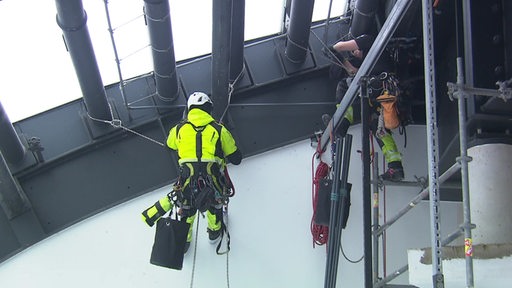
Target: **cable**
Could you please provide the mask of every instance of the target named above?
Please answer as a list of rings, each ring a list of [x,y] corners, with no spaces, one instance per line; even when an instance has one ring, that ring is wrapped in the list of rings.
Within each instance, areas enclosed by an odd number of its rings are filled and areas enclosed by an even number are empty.
[[[110,103],[108,103],[109,108],[112,120],[108,120],[100,119],[93,117],[88,113],[87,114],[90,119],[95,121],[100,122],[107,124],[109,124],[113,127],[116,128],[120,128],[124,130],[132,133],[136,135],[152,142],[163,147],[166,147],[163,143],[137,132],[122,125],[122,123],[121,119],[115,119],[114,116]]]
[[[197,254],[198,233],[199,229],[199,218],[201,217],[197,217],[199,215],[196,215],[196,221],[197,221],[196,226],[195,237],[194,242],[195,240],[194,247],[194,252],[192,268],[191,277],[190,288],[193,288],[194,277],[195,273],[196,260]],[[197,214],[199,214],[198,212]]]
[[[354,264],[358,263],[364,259],[364,254],[357,260],[353,260],[349,258],[348,257],[345,253],[343,249],[343,245],[340,245],[340,249],[342,253],[342,254],[347,261]]]
[[[219,120],[219,123],[222,123],[222,121],[227,112],[228,109],[230,104],[231,104],[231,98],[235,88],[234,88],[237,83],[242,77],[244,75],[245,67],[245,62],[240,72],[237,76],[236,78],[233,82],[228,84],[228,102]]]
[[[230,284],[229,265],[229,242],[230,240],[228,239],[228,249],[226,255],[226,274],[227,288],[230,288]],[[224,223],[225,226],[226,224],[226,230],[227,232],[228,216],[228,206],[226,203],[223,208],[223,217],[226,219],[223,219]],[[229,237],[229,231],[228,233],[228,237]],[[222,240],[223,239],[219,240],[222,241]]]

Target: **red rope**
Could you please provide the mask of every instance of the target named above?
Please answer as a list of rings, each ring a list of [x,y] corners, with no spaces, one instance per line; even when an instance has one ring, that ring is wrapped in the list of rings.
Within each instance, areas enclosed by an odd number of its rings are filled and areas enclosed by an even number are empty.
[[[327,243],[328,237],[328,226],[316,224],[314,220],[316,215],[316,207],[318,199],[318,195],[320,179],[324,178],[328,175],[329,167],[326,163],[321,161],[318,165],[315,173],[313,173],[314,167],[314,162],[316,157],[321,155],[318,150],[313,154],[312,163],[312,194],[313,214],[310,225],[311,233],[313,237],[313,248],[315,245],[323,245]]]
[[[235,194],[235,188],[233,183],[229,175],[227,167],[225,167],[224,170],[224,175],[226,180],[226,184],[229,186],[231,186],[231,193],[227,196],[229,197],[233,197]]]

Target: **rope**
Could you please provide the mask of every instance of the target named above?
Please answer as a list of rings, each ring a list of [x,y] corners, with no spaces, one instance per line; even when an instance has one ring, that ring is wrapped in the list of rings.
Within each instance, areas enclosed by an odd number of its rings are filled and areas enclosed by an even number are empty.
[[[227,253],[226,256],[226,270],[227,286],[228,288],[230,287],[229,272],[229,253]]]
[[[197,252],[198,236],[199,226],[199,218],[201,217],[197,217],[198,215],[196,217],[197,219],[196,227],[195,236],[194,252],[192,269],[191,276],[190,288],[193,288],[193,284],[195,271],[196,262]]]
[[[292,40],[291,39],[287,33],[287,41],[288,41],[295,46],[300,49],[301,49],[307,53],[311,51],[308,47],[301,46],[300,44]]]
[[[145,18],[149,19],[150,21],[159,22],[163,22],[167,20],[168,19],[170,19],[170,13],[167,14],[160,18],[154,18],[150,17],[147,13],[144,13]]]
[[[218,255],[226,254],[226,275],[227,287],[230,288],[229,265],[229,251],[230,253],[229,244],[229,232],[227,232],[228,214],[228,206],[227,204],[223,206],[223,215],[224,219],[222,221],[224,226],[220,229],[224,229],[227,234],[228,240],[228,250],[219,254],[217,250]],[[199,217],[196,216],[197,219],[195,235],[194,252],[192,268],[190,288],[193,288],[193,284],[194,280],[195,270],[197,255],[198,238],[199,224]],[[234,192],[234,186],[230,180],[231,185]],[[226,174],[228,169],[225,169]],[[218,249],[221,243],[219,243]],[[220,240],[222,243],[222,238]],[[229,177],[228,175],[228,179],[230,179]],[[224,234],[224,230],[222,233]]]
[[[166,146],[162,143],[158,141],[140,133],[126,127],[122,125],[122,123],[121,119],[115,119],[114,116],[110,103],[108,104],[110,112],[110,113],[112,120],[106,120],[100,119],[93,117],[88,113],[87,114],[88,116],[91,120],[103,123],[109,124],[113,127],[116,128],[120,128],[143,138],[150,141],[163,147],[165,147]]]
[[[235,79],[232,83],[229,83],[228,90],[228,102],[224,111],[223,112],[222,116],[220,117],[219,122],[222,123],[222,120],[227,112],[228,109],[230,104],[232,95],[234,91],[234,87],[239,80],[240,80],[244,73],[245,69],[245,64],[244,62],[242,69]]]
[[[229,267],[229,250],[225,253],[226,255],[226,275],[227,287],[229,288],[230,286]],[[224,222],[226,226],[227,226],[228,222],[228,205],[224,205],[223,213],[225,218],[225,220],[223,219]],[[227,228],[226,227],[226,232],[227,230]],[[222,242],[222,239],[221,240]]]
[[[311,232],[313,237],[313,248],[315,245],[323,245],[327,243],[328,237],[328,226],[321,225],[315,224],[314,220],[316,215],[316,206],[318,199],[319,184],[320,179],[325,178],[328,174],[329,168],[326,163],[321,161],[318,165],[315,173],[313,177],[312,186],[312,194],[313,214],[310,225]],[[312,163],[312,171],[313,173],[314,159],[321,154],[317,151],[313,154]]]
[[[342,253],[342,254],[347,261],[354,264],[358,263],[364,259],[364,254],[357,260],[352,260],[346,256],[346,255],[343,249],[343,245],[340,245],[340,249]]]
[[[327,50],[331,57],[326,57],[330,63],[338,66],[341,67],[346,70],[345,65],[332,53],[333,52],[328,49],[329,47],[322,41],[318,35],[317,36],[313,30],[310,30],[310,31],[321,44],[323,48],[324,48]],[[335,59],[335,61],[332,61],[332,59]]]

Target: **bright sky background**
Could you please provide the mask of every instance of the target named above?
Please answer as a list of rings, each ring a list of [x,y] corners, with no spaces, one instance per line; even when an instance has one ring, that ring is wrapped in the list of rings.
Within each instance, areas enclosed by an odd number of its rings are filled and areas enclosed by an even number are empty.
[[[56,6],[54,0],[0,0],[0,100],[11,121],[15,122],[71,101],[83,97],[70,56],[66,51],[61,31],[56,22]],[[108,5],[117,48],[120,60],[123,80],[153,71],[147,27],[142,16],[144,0],[108,0]],[[177,61],[204,54],[211,53],[211,42],[212,0],[169,0],[170,6],[175,55]],[[105,0],[83,0],[83,5],[88,17],[87,25],[104,85],[120,82],[106,17]],[[285,0],[246,0],[245,40],[280,32]],[[328,16],[329,0],[316,0],[313,21],[324,19]],[[333,0],[331,16],[340,15],[345,6],[345,0]]]

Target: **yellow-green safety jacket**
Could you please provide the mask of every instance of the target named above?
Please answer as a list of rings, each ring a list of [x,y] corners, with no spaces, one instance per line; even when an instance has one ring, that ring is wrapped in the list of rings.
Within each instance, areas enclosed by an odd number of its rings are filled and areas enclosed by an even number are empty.
[[[167,146],[172,149],[177,151],[180,165],[187,162],[217,162],[222,168],[225,163],[224,158],[236,151],[237,147],[234,139],[231,133],[222,125],[216,122],[212,116],[206,112],[200,109],[194,108],[189,111],[186,122],[182,122],[171,129],[167,141]]]

